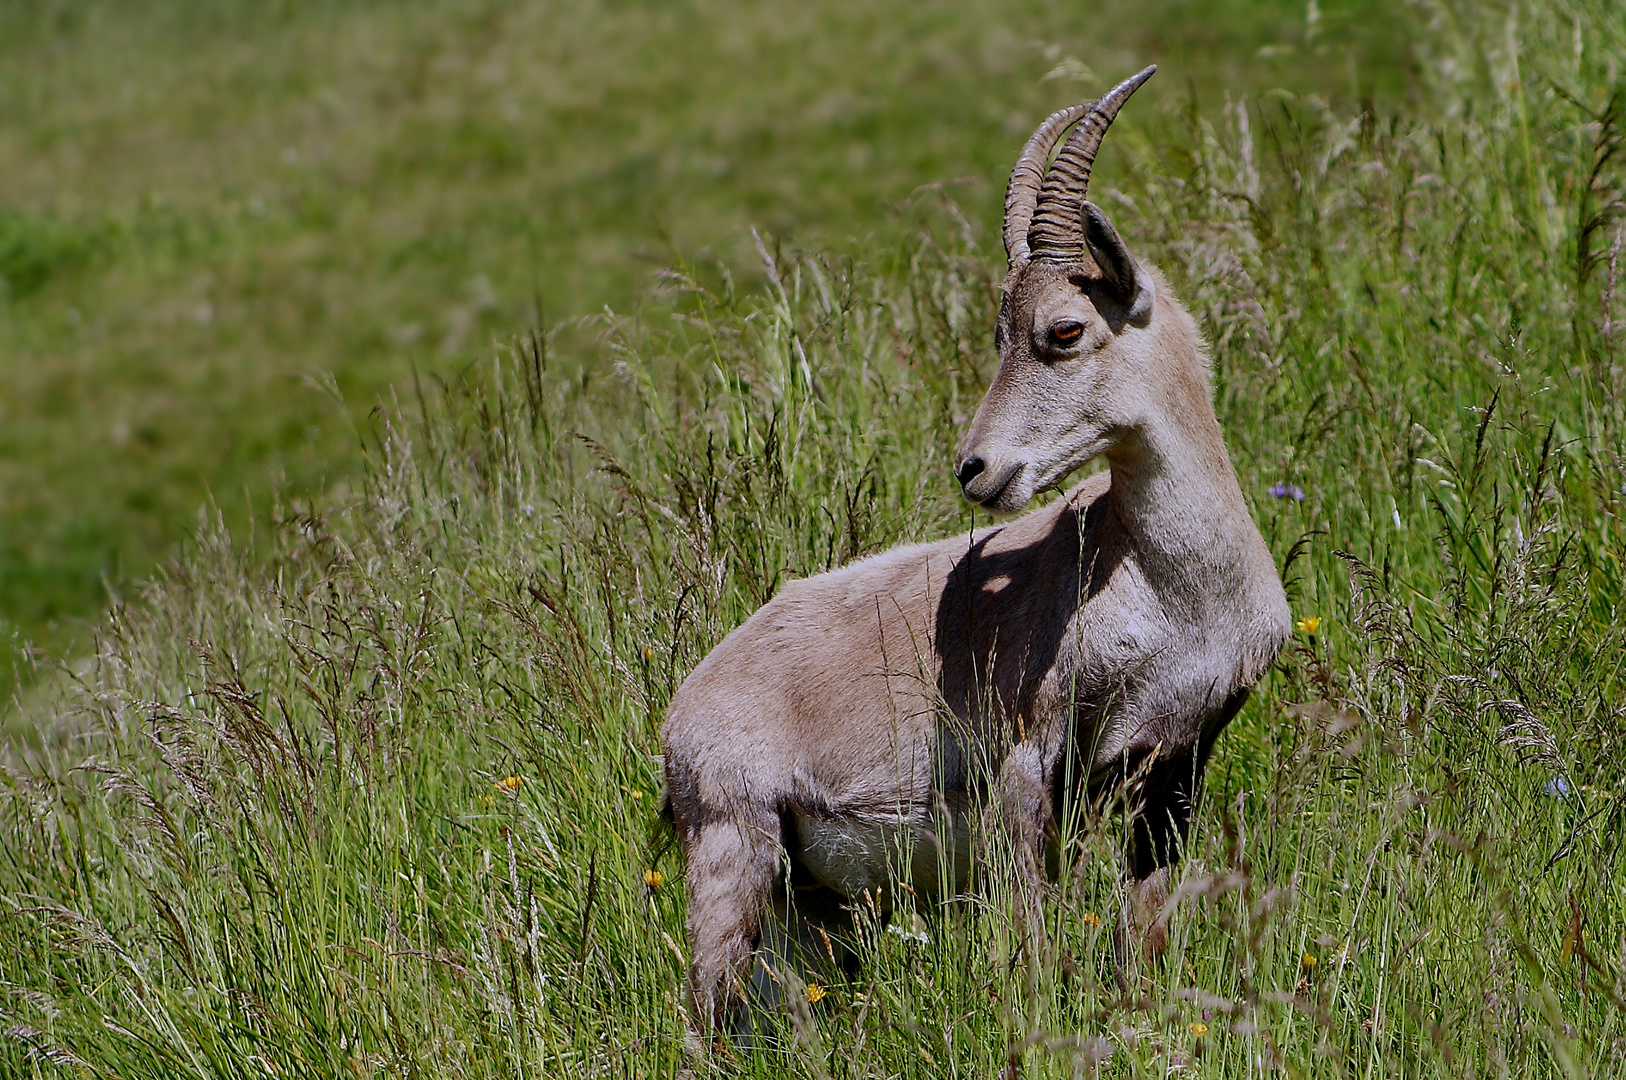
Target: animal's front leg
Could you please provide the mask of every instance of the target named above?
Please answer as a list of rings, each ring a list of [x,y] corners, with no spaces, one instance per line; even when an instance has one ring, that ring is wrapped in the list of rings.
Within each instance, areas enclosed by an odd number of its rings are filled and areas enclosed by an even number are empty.
[[[1200,773],[1197,755],[1190,750],[1152,760],[1128,799],[1131,807],[1127,856],[1129,873],[1124,910],[1115,939],[1119,973],[1127,990],[1138,985],[1139,960],[1157,961],[1167,947],[1167,906],[1173,867],[1182,854],[1194,803],[1194,792]]]
[[[1009,866],[1016,927],[1030,956],[1036,959],[1043,954],[1046,938],[1043,911],[1043,884],[1044,831],[1052,810],[1042,748],[1034,743],[1024,743],[1014,747],[1000,769],[995,796],[988,807],[993,819],[986,825],[995,867]]]
[[[1125,907],[1116,946],[1122,971],[1132,966],[1135,952],[1145,959],[1155,960],[1161,957],[1167,946],[1167,920],[1163,911],[1170,894],[1171,868],[1163,865],[1142,878],[1132,878],[1127,882]]]

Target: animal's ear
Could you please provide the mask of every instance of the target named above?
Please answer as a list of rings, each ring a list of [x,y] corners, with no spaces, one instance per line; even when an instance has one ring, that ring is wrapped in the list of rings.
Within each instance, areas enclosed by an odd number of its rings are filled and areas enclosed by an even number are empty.
[[[1153,281],[1128,251],[1121,238],[1102,210],[1087,200],[1083,205],[1086,246],[1102,271],[1107,283],[1127,309],[1126,321],[1139,327],[1149,324],[1155,297]]]

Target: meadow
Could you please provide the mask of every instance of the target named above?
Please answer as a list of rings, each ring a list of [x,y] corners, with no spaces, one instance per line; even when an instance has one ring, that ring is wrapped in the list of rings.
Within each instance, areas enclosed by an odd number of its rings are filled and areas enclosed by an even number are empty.
[[[905,157],[810,219],[840,229],[841,200],[897,199],[867,232],[800,232],[751,207],[693,217],[632,304],[576,318],[472,322],[491,341],[405,374],[380,359],[364,409],[336,375],[355,463],[269,489],[256,514],[213,513],[146,579],[123,587],[74,664],[41,665],[20,699],[0,785],[0,1073],[17,1076],[673,1076],[684,1066],[682,862],[653,828],[660,794],[658,727],[666,701],[706,651],[786,580],[986,521],[960,499],[949,471],[952,448],[991,371],[999,183],[1022,134],[1003,127],[1012,104],[1000,101],[974,123],[978,179]],[[1161,268],[1212,342],[1215,403],[1242,485],[1282,567],[1299,630],[1293,643],[1219,743],[1179,879],[1169,953],[1145,994],[1125,994],[1112,974],[1110,933],[1119,905],[1121,820],[1090,820],[1066,841],[1046,907],[1051,947],[1012,957],[997,885],[939,909],[855,907],[856,975],[835,973],[781,1017],[775,1038],[701,1065],[701,1075],[855,1077],[1614,1076],[1626,1072],[1626,11],[1599,1],[1371,6],[1365,18],[1405,28],[1403,58],[1361,83],[1359,34],[1317,60],[1305,18],[1283,87],[1237,78],[1230,94],[1170,85],[1136,102],[1107,140],[1094,193],[1132,248]],[[1080,40],[1006,77],[1031,123],[1050,105],[1139,65]],[[6,334],[86,283],[124,288],[114,256],[91,254],[12,306]],[[242,423],[272,422],[260,382],[244,388]],[[528,273],[516,236],[498,295]]]
[[[988,229],[1015,145],[1046,112],[1095,89],[1101,78],[1076,57],[1114,73],[1156,55],[1172,73],[1149,99],[1285,86],[1346,93],[1403,92],[1408,57],[1367,38],[1361,0],[1329,4],[1310,26],[1299,3],[1174,0],[1077,6],[1054,0],[914,4],[496,3],[491,0],[244,2],[237,0],[8,0],[0,12],[0,352],[0,680],[32,644],[56,656],[89,648],[97,615],[188,536],[206,505],[240,534],[265,521],[275,492],[311,500],[355,485],[363,469],[356,428],[392,386],[461,369],[513,334],[580,316],[637,310],[661,269],[678,259],[726,262],[744,283],[761,283],[748,228],[869,259],[912,232],[911,195],[922,184],[955,183],[968,217]]]

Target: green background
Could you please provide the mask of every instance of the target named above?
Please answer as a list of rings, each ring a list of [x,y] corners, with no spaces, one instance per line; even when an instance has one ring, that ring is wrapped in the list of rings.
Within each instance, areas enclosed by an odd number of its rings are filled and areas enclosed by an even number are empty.
[[[96,617],[211,513],[243,534],[274,502],[343,492],[360,467],[355,422],[414,377],[455,371],[515,332],[588,314],[636,309],[660,269],[681,258],[731,266],[746,284],[759,279],[748,229],[832,251],[884,248],[910,235],[922,185],[947,185],[984,248],[996,247],[999,195],[1016,149],[1039,118],[1154,60],[1163,65],[1125,126],[1147,126],[1172,102],[1193,100],[1211,109],[1274,86],[1348,98],[1404,99],[1411,81],[1410,12],[1372,3],[1221,2],[693,3],[228,3],[7,3],[0,5],[0,577],[0,639],[72,655],[89,649]]]

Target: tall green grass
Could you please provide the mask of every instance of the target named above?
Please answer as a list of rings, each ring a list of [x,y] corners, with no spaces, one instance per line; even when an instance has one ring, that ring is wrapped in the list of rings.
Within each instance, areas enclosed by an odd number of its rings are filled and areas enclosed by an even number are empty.
[[[662,1076],[682,1068],[682,865],[652,844],[661,709],[687,670],[782,583],[905,540],[944,536],[973,522],[948,473],[952,446],[989,373],[998,256],[940,192],[924,192],[910,241],[843,258],[763,239],[759,284],[736,286],[727,267],[671,271],[637,317],[580,319],[520,338],[448,378],[404,381],[366,427],[366,486],[329,510],[287,501],[273,529],[240,536],[214,526],[106,622],[94,658],[33,707],[42,745],[10,754],[0,804],[0,1070],[18,1076]],[[1069,840],[1047,910],[1051,952],[1009,959],[997,894],[890,918],[854,910],[863,964],[784,1016],[778,1038],[702,1068],[724,1076],[987,1077],[1018,1062],[1024,1075],[1618,1076],[1626,1033],[1626,878],[1617,849],[1626,797],[1622,619],[1622,211],[1626,20],[1617,7],[1581,2],[1534,9],[1426,8],[1417,102],[1393,111],[1270,92],[1115,131],[1106,153],[1128,163],[1095,191],[1135,249],[1164,269],[1213,342],[1216,402],[1245,491],[1279,559],[1303,630],[1219,745],[1181,875],[1171,948],[1144,999],[1117,989],[1108,933],[1119,906],[1116,826],[1103,820]]]
[[[1147,103],[1192,84],[1216,102],[1224,90],[1281,85],[1397,96],[1407,84],[1405,38],[1363,31],[1381,0],[1326,0],[1310,22],[1302,0],[1114,0],[1082,6],[1068,0],[790,3],[458,0],[289,0],[6,0],[0,3],[0,232],[0,685],[12,690],[11,662],[30,644],[57,654],[82,650],[98,612],[165,555],[209,503],[238,531],[263,518],[275,489],[307,496],[357,481],[362,463],[353,429],[387,388],[419,371],[452,371],[537,322],[635,307],[673,255],[726,261],[745,282],[761,284],[748,225],[824,250],[861,250],[909,235],[905,205],[921,183],[955,182],[969,219],[990,230],[1014,147],[1045,114],[1154,56],[1175,76],[1146,90]]]

